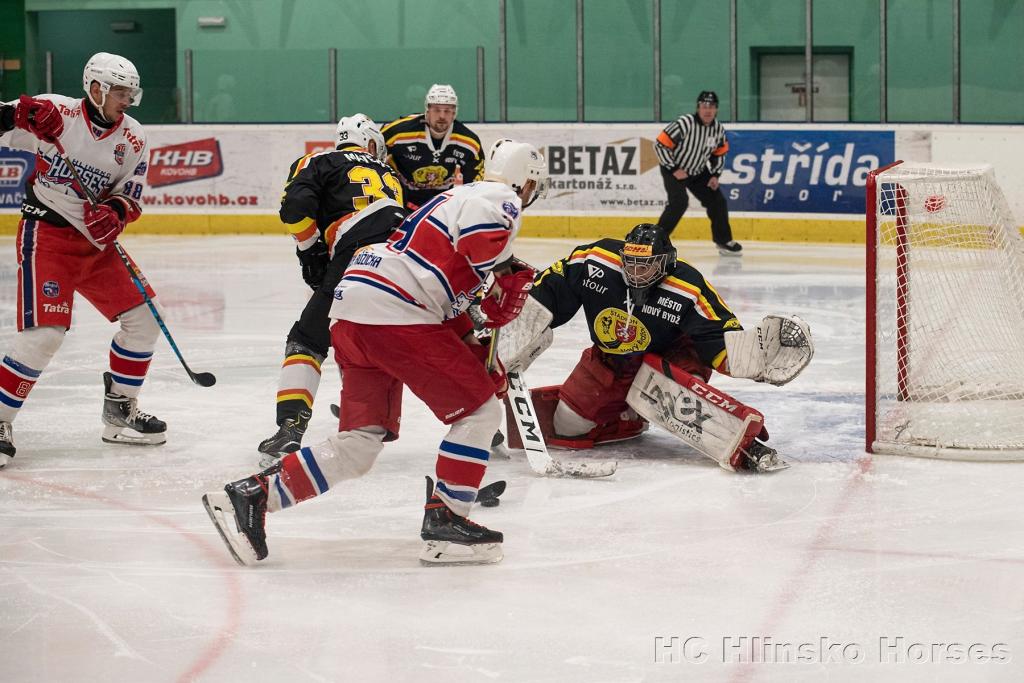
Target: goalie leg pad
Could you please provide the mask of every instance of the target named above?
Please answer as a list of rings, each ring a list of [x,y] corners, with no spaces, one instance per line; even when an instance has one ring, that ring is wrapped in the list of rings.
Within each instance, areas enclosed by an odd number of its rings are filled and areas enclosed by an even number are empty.
[[[723,468],[732,470],[745,469],[746,452],[764,430],[764,419],[762,414],[721,391],[712,387],[699,378],[669,363],[656,354],[647,354],[627,396],[628,403],[636,412],[650,421],[663,427],[700,452],[718,462]]]

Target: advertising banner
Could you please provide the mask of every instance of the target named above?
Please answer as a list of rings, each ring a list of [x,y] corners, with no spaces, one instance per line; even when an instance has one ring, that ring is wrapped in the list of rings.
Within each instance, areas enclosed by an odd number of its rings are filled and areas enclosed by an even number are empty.
[[[25,183],[34,166],[34,155],[23,151],[0,147],[0,209],[19,209],[25,195]]]

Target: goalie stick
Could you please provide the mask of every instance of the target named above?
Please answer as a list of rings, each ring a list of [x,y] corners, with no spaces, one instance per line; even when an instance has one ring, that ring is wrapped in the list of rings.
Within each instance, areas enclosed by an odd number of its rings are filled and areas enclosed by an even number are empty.
[[[617,461],[594,462],[566,461],[555,461],[548,452],[529,390],[519,372],[508,372],[506,376],[508,384],[508,396],[530,468],[537,474],[544,476],[583,478],[596,478],[610,476],[616,471]],[[496,362],[497,341],[501,328],[495,328],[492,334],[488,366],[492,370]]]
[[[137,267],[133,263],[120,243],[114,239],[113,245],[128,271],[132,281],[141,294],[150,311],[178,359],[192,381],[200,386],[209,387],[215,384],[217,378],[210,372],[193,372],[184,359],[156,306],[146,291],[142,281],[143,276]],[[74,179],[90,204],[95,207],[98,203],[98,199],[82,180],[59,139],[52,142],[69,169]]]

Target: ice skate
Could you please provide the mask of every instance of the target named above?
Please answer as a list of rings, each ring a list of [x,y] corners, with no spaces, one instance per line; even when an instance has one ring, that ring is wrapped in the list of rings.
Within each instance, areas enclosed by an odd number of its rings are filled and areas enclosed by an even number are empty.
[[[265,524],[268,497],[266,476],[261,473],[226,485],[223,492],[213,492],[205,494],[202,499],[204,506],[235,561],[242,565],[251,564],[267,557],[268,551],[266,543]]]
[[[779,457],[777,451],[760,441],[755,439],[751,445],[743,452],[743,459],[739,467],[756,473],[772,472],[785,469],[791,466]]]
[[[455,514],[434,493],[434,482],[427,476],[427,500],[421,532],[421,537],[426,543],[420,555],[421,564],[428,566],[458,564],[489,564],[499,562],[503,557],[502,548],[503,536],[501,532],[493,531]]]
[[[742,256],[742,246],[734,240],[731,240],[725,243],[716,243],[717,250],[721,256]]]
[[[497,430],[492,438],[490,449],[491,458],[511,459],[511,453],[506,445],[506,441],[503,433],[499,430]]]
[[[302,410],[293,418],[286,418],[274,435],[262,441],[258,447],[258,451],[263,454],[260,460],[260,466],[265,468],[273,465],[284,456],[301,448],[302,438],[308,426],[312,411]]]
[[[0,469],[4,468],[9,461],[14,457],[16,450],[13,441],[13,430],[11,422],[0,422]]]
[[[137,399],[118,394],[112,393],[112,374],[105,371],[104,376],[105,397],[102,418],[105,427],[102,437],[103,442],[139,445],[152,445],[161,444],[166,441],[166,423],[149,414],[139,410],[137,406]]]

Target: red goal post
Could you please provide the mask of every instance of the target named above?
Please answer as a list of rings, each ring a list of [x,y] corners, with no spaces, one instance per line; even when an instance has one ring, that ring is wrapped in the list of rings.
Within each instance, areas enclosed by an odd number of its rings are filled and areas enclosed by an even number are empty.
[[[944,166],[898,162],[874,171],[868,177],[866,203],[867,310],[866,333],[866,450],[870,452],[970,460],[1024,460],[1024,240],[990,166]]]

